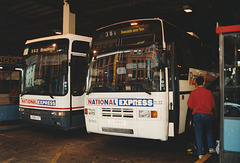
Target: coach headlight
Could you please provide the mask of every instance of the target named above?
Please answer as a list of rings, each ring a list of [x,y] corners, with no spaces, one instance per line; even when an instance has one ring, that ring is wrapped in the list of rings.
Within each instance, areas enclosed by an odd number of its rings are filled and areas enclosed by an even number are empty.
[[[91,109],[85,108],[84,111],[85,115],[90,115],[95,116],[95,109]]]
[[[24,108],[20,108],[19,106],[19,111],[22,112],[24,112]]]
[[[24,114],[24,108],[19,108],[19,112],[22,114]]]
[[[158,116],[157,111],[142,110],[141,110],[139,112],[139,117],[142,118],[157,118]]]
[[[58,112],[58,116],[64,116],[65,114],[65,112]]]
[[[151,114],[151,112],[147,110],[139,110],[139,117],[142,118],[150,118]]]
[[[51,112],[52,117],[53,116],[57,116],[58,113],[56,112]]]
[[[95,109],[88,109],[88,115],[90,115],[94,116],[95,114]]]
[[[51,115],[54,116],[64,116],[65,114],[65,112],[51,112]]]

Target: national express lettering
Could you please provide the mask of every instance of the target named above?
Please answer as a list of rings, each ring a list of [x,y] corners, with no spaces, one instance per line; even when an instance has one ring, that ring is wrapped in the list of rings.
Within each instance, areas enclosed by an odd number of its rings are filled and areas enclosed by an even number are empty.
[[[153,99],[118,99],[118,106],[129,106],[144,107],[153,107]]]
[[[90,105],[99,105],[116,106],[127,106],[144,107],[153,107],[154,105],[153,99],[136,99],[124,98],[120,98],[118,99],[87,99],[87,104]]]
[[[21,99],[22,104],[23,103],[30,104],[37,104],[37,100],[27,99]]]
[[[56,100],[42,100],[36,99],[38,100],[32,99],[21,99],[21,103],[30,104],[40,105],[49,106],[56,106]]]
[[[116,106],[117,104],[117,99],[87,99],[87,104],[90,105],[112,105]]]

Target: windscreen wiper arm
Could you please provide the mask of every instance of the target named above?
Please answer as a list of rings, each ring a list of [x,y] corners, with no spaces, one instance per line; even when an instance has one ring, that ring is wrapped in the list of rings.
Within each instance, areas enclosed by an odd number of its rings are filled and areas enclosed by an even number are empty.
[[[45,92],[47,92],[47,96],[48,94],[53,100],[54,98],[52,94],[52,92],[48,91]]]
[[[53,99],[54,99],[53,95],[51,94],[48,95]]]
[[[151,92],[147,90],[145,90],[145,93],[149,94],[150,96],[151,94]]]
[[[88,95],[93,92],[89,90],[89,91],[86,92],[86,95]]]
[[[86,95],[88,95],[93,92],[93,88],[91,87],[86,93]]]
[[[151,95],[151,92],[145,88],[141,85],[141,88],[143,88],[144,92],[150,95]]]

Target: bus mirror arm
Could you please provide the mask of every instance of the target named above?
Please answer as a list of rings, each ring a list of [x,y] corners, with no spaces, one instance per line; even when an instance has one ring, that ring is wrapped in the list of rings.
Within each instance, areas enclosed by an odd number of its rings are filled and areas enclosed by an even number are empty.
[[[174,103],[170,102],[170,110],[173,110],[173,104]]]
[[[67,61],[63,61],[62,64],[62,72],[63,74],[67,74],[68,66],[68,62]]]
[[[167,51],[164,51],[162,55],[162,62],[164,67],[167,66]]]
[[[163,68],[167,66],[167,51],[165,50],[163,50],[161,54],[160,53],[159,58],[160,68]]]

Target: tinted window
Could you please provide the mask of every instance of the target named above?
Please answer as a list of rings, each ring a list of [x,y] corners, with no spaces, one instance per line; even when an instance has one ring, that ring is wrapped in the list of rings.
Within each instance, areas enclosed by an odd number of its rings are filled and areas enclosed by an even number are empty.
[[[83,94],[85,90],[85,86],[86,80],[87,70],[88,66],[86,57],[76,56],[72,56],[71,63],[72,67],[71,68],[71,91],[73,95],[81,95]]]
[[[89,43],[88,42],[80,41],[74,41],[72,44],[72,52],[85,53],[87,53],[89,49]]]
[[[0,105],[4,105],[13,104],[15,105],[18,104],[18,96],[20,91],[19,87],[19,83],[20,73],[19,71],[6,71],[0,70]]]

